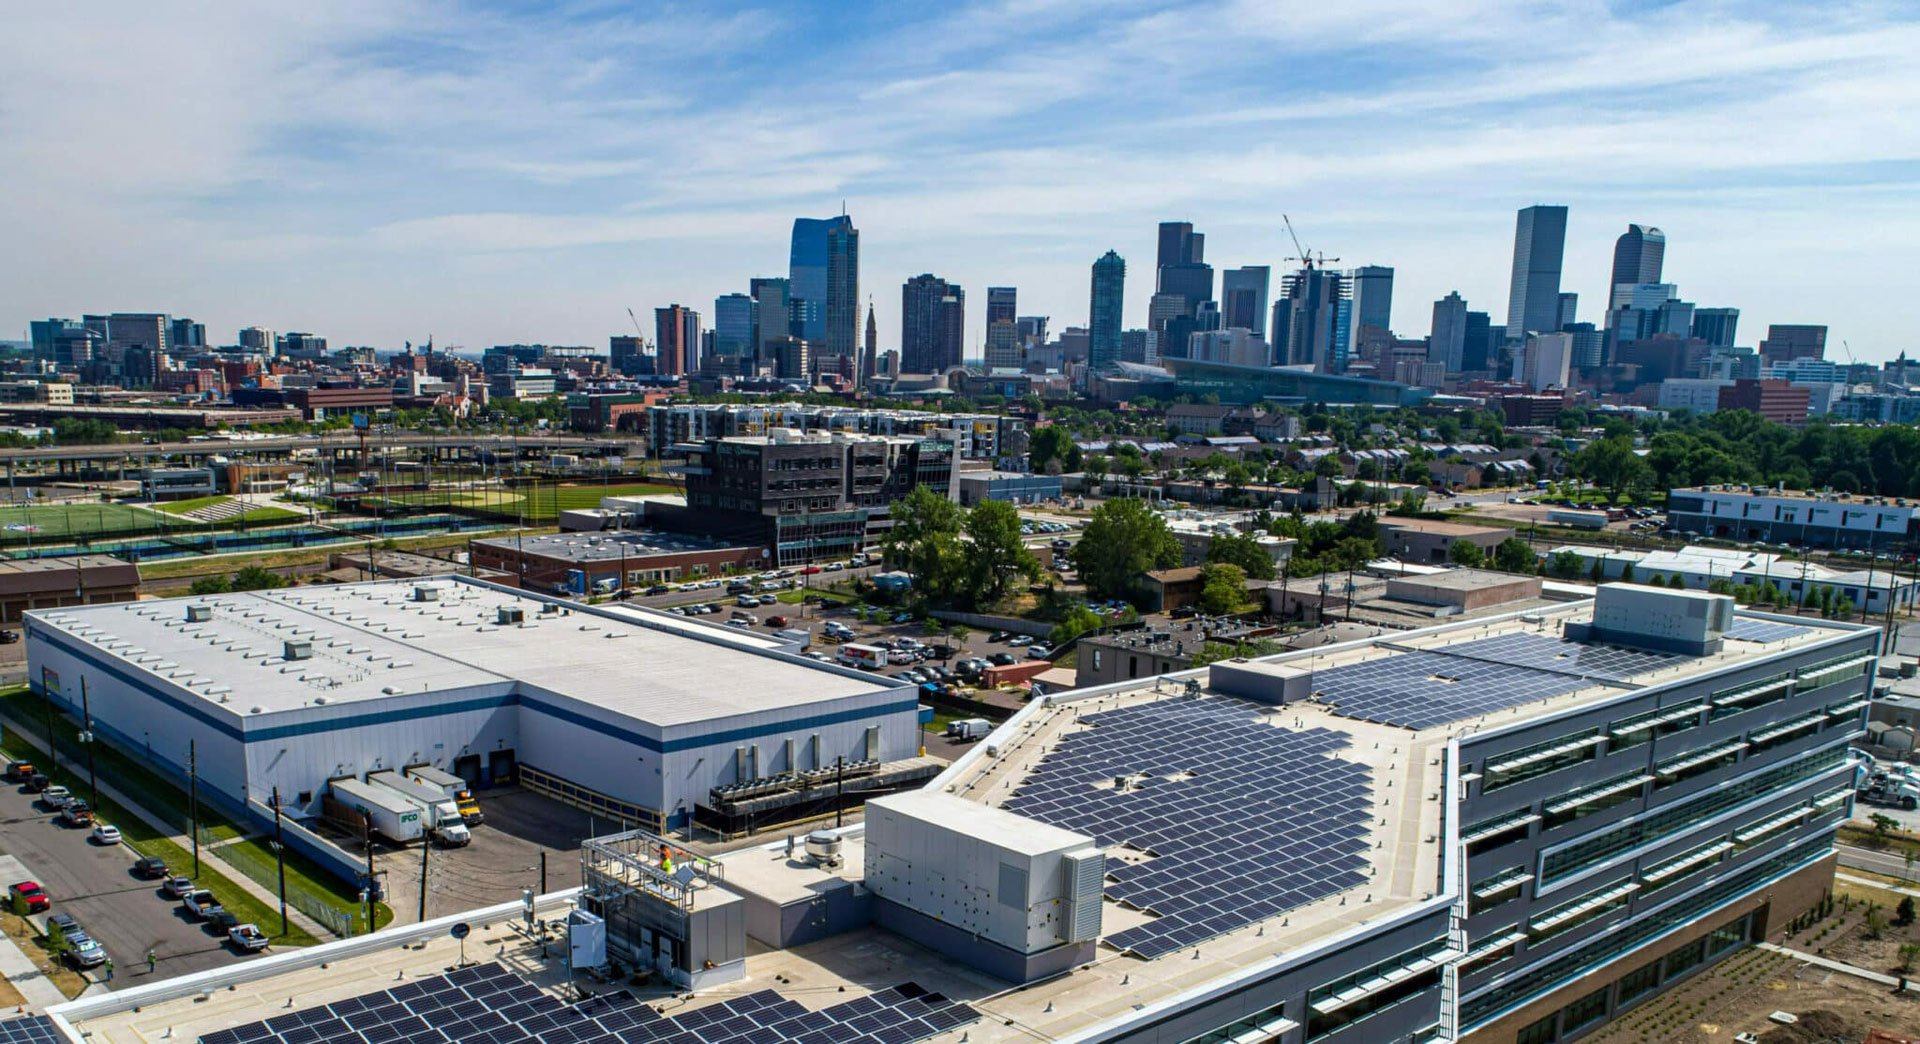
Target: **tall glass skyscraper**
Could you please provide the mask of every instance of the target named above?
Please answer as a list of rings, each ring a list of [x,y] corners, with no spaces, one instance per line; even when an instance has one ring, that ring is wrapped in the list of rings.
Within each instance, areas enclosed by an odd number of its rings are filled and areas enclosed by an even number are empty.
[[[716,356],[736,358],[752,355],[754,350],[754,299],[748,295],[736,292],[715,298],[714,308],[714,352]]]
[[[1622,287],[1661,283],[1665,242],[1664,233],[1657,227],[1630,224],[1626,232],[1617,239],[1614,252],[1609,285],[1609,313],[1623,302]]]
[[[1111,249],[1092,264],[1089,327],[1089,372],[1096,373],[1110,372],[1120,359],[1124,284],[1126,267],[1122,257]]]
[[[1568,210],[1566,206],[1536,205],[1518,211],[1511,275],[1506,334],[1508,340],[1518,342],[1530,331],[1553,332],[1559,329],[1559,298]]]
[[[791,240],[789,282],[799,327],[798,335],[809,342],[816,354],[854,354],[858,313],[858,232],[844,215],[827,219],[795,219]]]
[[[1223,271],[1221,299],[1222,329],[1245,328],[1264,339],[1270,291],[1270,268],[1266,266],[1246,266]]]
[[[1350,272],[1349,279],[1353,314],[1348,335],[1343,344],[1350,357],[1362,340],[1364,328],[1373,326],[1383,333],[1391,331],[1391,312],[1394,272],[1392,266],[1360,266]]]
[[[902,310],[901,373],[939,374],[961,365],[964,347],[964,291],[960,286],[929,274],[921,274],[903,283]]]

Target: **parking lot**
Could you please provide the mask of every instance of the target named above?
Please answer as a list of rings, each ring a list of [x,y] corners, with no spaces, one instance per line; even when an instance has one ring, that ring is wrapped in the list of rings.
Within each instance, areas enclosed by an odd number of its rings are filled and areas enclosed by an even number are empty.
[[[162,892],[159,881],[136,876],[133,867],[138,854],[123,845],[100,845],[90,840],[91,828],[68,826],[24,789],[9,784],[0,789],[0,851],[18,860],[23,877],[39,882],[53,901],[48,913],[69,913],[99,942],[115,965],[115,980],[118,985],[147,976],[144,958],[149,948],[156,952],[161,977],[205,970],[246,956],[185,913],[178,901]],[[89,978],[104,978],[104,968],[91,970]],[[35,914],[32,921],[43,926],[46,914]],[[16,877],[0,883],[9,886],[22,878]]]

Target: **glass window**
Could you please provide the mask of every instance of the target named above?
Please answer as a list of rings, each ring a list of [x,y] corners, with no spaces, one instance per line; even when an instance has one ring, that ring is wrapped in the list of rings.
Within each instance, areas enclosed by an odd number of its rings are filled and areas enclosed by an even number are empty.
[[[1553,1044],[1559,1038],[1556,1031],[1557,1015],[1551,1015],[1522,1029],[1516,1037],[1516,1044]]]
[[[1629,772],[1560,799],[1549,801],[1543,811],[1544,828],[1551,829],[1625,803],[1639,800],[1642,796],[1645,774],[1641,772]]]
[[[1768,678],[1752,681],[1715,693],[1712,698],[1713,708],[1710,719],[1715,720],[1770,704],[1786,698],[1790,690],[1790,678],[1786,673]]]
[[[1825,750],[1812,752],[1735,781],[1702,792],[1634,820],[1581,839],[1544,856],[1541,871],[1541,883],[1551,883],[1624,852],[1657,841],[1761,795],[1823,773],[1845,762],[1845,748],[1837,746]]]
[[[1705,940],[1701,939],[1689,944],[1669,954],[1664,961],[1664,978],[1671,979],[1698,966],[1703,962],[1705,954]]]
[[[1590,760],[1597,755],[1598,743],[1582,741],[1598,738],[1598,729],[1589,729],[1578,733],[1566,735],[1489,757],[1486,761],[1481,787],[1483,793]]]
[[[1607,998],[1609,990],[1603,987],[1561,1010],[1563,1032],[1571,1033],[1589,1026],[1605,1017],[1607,1010]]]
[[[1700,711],[1706,706],[1703,702],[1660,708],[1613,721],[1608,728],[1611,750],[1626,749],[1659,738],[1697,727],[1701,720]]]
[[[1733,764],[1738,758],[1739,751],[1743,745],[1738,743],[1720,743],[1700,750],[1686,751],[1663,760],[1655,768],[1655,789],[1663,789]]]
[[[1648,963],[1625,976],[1620,981],[1620,986],[1618,1003],[1623,1006],[1629,1002],[1655,990],[1658,986],[1661,961],[1656,960]]]

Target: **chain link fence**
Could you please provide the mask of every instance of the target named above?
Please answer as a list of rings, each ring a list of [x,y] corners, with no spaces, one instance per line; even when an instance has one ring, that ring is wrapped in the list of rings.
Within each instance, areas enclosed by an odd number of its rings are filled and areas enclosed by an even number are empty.
[[[295,882],[288,882],[285,894],[288,905],[299,910],[341,938],[350,937],[361,933],[360,918],[338,906],[336,900],[321,895]],[[217,848],[217,855],[220,860],[277,895],[280,887],[278,862],[271,853],[247,843],[229,843]]]

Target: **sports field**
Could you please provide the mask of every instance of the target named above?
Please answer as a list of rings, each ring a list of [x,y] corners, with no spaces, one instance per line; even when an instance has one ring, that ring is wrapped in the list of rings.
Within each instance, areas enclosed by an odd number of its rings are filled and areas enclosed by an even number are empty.
[[[92,539],[154,532],[168,525],[170,520],[154,512],[117,503],[93,503],[0,507],[0,543],[13,544],[36,540],[67,542],[77,538]]]
[[[560,511],[597,507],[603,497],[680,493],[677,487],[648,483],[610,485],[518,487],[514,489],[440,489],[387,495],[383,499],[408,506],[434,508],[463,508],[482,511],[501,517],[524,517],[529,520],[554,520]],[[369,496],[364,503],[372,505],[376,498]]]

